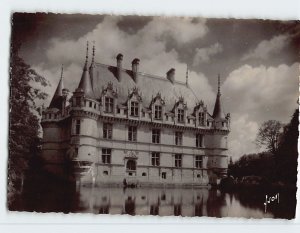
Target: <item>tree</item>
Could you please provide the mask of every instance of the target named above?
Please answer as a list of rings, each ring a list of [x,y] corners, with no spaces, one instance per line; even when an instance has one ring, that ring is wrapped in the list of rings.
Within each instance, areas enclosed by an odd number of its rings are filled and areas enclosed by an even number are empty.
[[[8,207],[10,207],[13,197],[18,191],[18,184],[21,178],[25,177],[25,172],[32,157],[38,153],[41,140],[39,137],[39,127],[38,109],[35,103],[35,99],[46,99],[47,94],[32,86],[30,83],[37,82],[44,86],[49,85],[45,78],[39,75],[24,62],[22,58],[19,57],[18,52],[20,47],[18,42],[15,38],[13,33],[10,62],[11,71],[10,74],[10,100],[9,107],[10,111],[9,126],[9,144],[8,167],[8,179],[7,192]]]
[[[279,144],[278,149],[275,155],[277,169],[277,173],[278,179],[286,183],[296,186],[297,176],[297,171],[298,149],[298,139],[299,133],[298,129],[299,121],[299,111],[300,110],[296,109],[293,115],[290,123],[285,126],[283,131],[282,138]]]
[[[259,129],[259,131],[256,138],[256,144],[259,146],[265,146],[269,152],[270,152],[274,155],[278,148],[280,135],[280,131],[282,127],[281,123],[279,121],[273,120],[269,120],[265,122],[264,122]]]

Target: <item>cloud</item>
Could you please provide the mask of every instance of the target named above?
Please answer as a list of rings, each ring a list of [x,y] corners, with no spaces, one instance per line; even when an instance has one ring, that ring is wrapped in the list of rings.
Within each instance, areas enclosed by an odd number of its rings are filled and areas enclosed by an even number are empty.
[[[258,123],[249,119],[249,115],[248,114],[244,114],[240,115],[233,114],[232,116],[231,123],[231,132],[229,135],[229,155],[233,157],[233,160],[236,160],[241,156],[245,154],[256,153],[259,149],[254,143],[259,127]]]
[[[252,50],[246,54],[242,57],[242,61],[248,60],[251,59],[261,59],[265,60],[267,59],[271,56],[275,54],[278,54],[287,44],[288,36],[286,35],[278,35],[280,36],[275,36],[269,40],[264,40],[259,43],[256,48]]]
[[[50,81],[50,85],[43,87],[37,83],[33,83],[33,85],[39,88],[43,91],[48,94],[48,96],[46,100],[41,100],[37,101],[37,105],[42,105],[43,103],[46,107],[47,106],[49,105],[55,91],[61,75],[61,67],[44,68],[41,64],[38,65],[31,66],[35,71],[43,76],[48,80]],[[74,91],[76,88],[79,82],[81,77],[80,75],[82,71],[82,67],[74,63],[70,63],[69,65],[65,65],[63,74],[64,80],[64,87],[70,90],[70,91]]]
[[[32,66],[37,72],[43,75],[51,82],[52,86],[44,89],[50,95],[47,101],[49,104],[59,79],[61,63],[65,64],[65,85],[70,91],[74,91],[79,82],[85,57],[85,50],[86,40],[95,41],[96,51],[96,62],[113,65],[117,62],[115,58],[118,53],[124,54],[124,68],[130,68],[132,60],[137,57],[141,60],[140,69],[143,72],[164,76],[171,67],[176,68],[176,80],[185,81],[186,64],[182,62],[176,49],[167,49],[167,41],[173,40],[180,46],[202,38],[209,32],[204,19],[196,22],[183,18],[155,18],[134,34],[129,34],[118,28],[120,17],[108,16],[91,31],[75,40],[55,38],[50,39],[50,47],[46,49],[46,60]],[[289,122],[289,117],[297,106],[296,101],[298,97],[298,84],[299,62],[289,66],[284,64],[274,67],[243,65],[229,74],[222,86],[222,99],[225,112],[230,112],[232,117],[230,139],[229,144],[230,154],[236,158],[246,153],[254,152],[258,149],[253,143],[258,128],[262,121],[270,119],[275,119],[285,122]],[[200,72],[190,71],[189,76],[189,83],[199,99],[203,99],[211,113],[215,98],[215,94],[205,75]],[[222,51],[222,44],[216,43],[207,48],[198,49],[194,60],[195,64],[208,62],[212,56]],[[268,48],[264,52],[260,49],[261,54],[271,54],[272,49]]]
[[[273,119],[288,123],[292,114],[297,107],[297,99],[299,94],[298,89],[299,63],[295,63],[290,66],[283,64],[276,67],[267,67],[262,65],[258,67],[253,67],[248,65],[244,65],[230,73],[222,86],[223,100],[226,110],[230,112],[232,116],[232,129],[230,135],[230,152],[234,157],[238,157],[246,153],[250,153],[251,151],[255,151],[255,146],[251,143],[254,141],[258,128],[263,121]]]
[[[196,53],[193,60],[193,66],[196,66],[200,64],[201,63],[206,63],[210,61],[210,57],[223,51],[223,48],[221,44],[217,43],[214,44],[209,47],[205,48],[198,49],[200,48],[196,48]]]
[[[91,31],[85,35],[76,40],[63,40],[59,38],[52,38],[50,41],[50,46],[46,51],[47,59],[47,63],[51,65],[50,69],[46,69],[40,64],[36,65],[37,70],[45,73],[56,88],[58,76],[54,76],[55,70],[59,69],[61,63],[72,63],[75,68],[73,72],[66,71],[65,80],[73,80],[67,84],[72,92],[75,88],[74,84],[78,84],[81,73],[79,67],[82,67],[85,57],[86,41],[95,41],[96,51],[96,61],[101,63],[114,65],[116,62],[116,55],[121,52],[124,56],[124,67],[130,68],[132,60],[137,57],[141,60],[140,65],[140,70],[144,72],[164,76],[169,69],[173,67],[176,69],[176,80],[185,81],[186,64],[181,62],[178,57],[178,53],[175,49],[167,50],[167,41],[171,39],[175,41],[178,45],[189,43],[206,35],[208,31],[205,20],[199,20],[195,22],[188,18],[172,18],[156,17],[142,28],[134,34],[129,34],[118,28],[117,23],[122,18],[113,16],[108,16]],[[197,73],[193,71],[189,76],[189,81],[199,99],[203,99],[207,105],[211,105],[214,100],[215,95],[205,75],[201,73]]]

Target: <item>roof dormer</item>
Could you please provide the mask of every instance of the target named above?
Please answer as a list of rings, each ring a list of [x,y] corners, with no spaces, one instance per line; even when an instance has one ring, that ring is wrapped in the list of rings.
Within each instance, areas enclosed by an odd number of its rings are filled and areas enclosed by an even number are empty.
[[[175,104],[173,108],[172,112],[174,112],[175,116],[175,123],[177,123],[184,124],[187,116],[187,103],[184,102],[184,98],[181,96],[177,102]]]
[[[134,87],[128,94],[127,104],[128,112],[128,117],[136,117],[140,118],[140,116],[142,105],[142,97],[137,87]]]
[[[115,114],[116,105],[116,101],[118,97],[118,95],[117,90],[115,90],[113,89],[113,85],[110,81],[107,85],[107,87],[102,89],[101,97],[102,109],[104,113],[113,114]]]
[[[152,119],[157,120],[164,120],[165,110],[165,100],[162,98],[160,93],[158,92],[155,97],[151,100],[149,108],[151,109],[152,115]]]

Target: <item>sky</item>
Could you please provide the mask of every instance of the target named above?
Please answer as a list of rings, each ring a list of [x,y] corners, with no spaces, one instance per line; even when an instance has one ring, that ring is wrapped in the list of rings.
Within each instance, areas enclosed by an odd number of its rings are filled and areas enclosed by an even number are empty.
[[[124,56],[123,61],[123,67],[130,69],[132,60],[136,57],[140,59],[140,71],[165,77],[166,72],[171,68],[176,68],[176,80],[185,81],[185,76],[187,65],[189,70],[189,83],[199,99],[203,100],[208,106],[208,111],[212,113],[217,91],[217,77],[220,73],[221,81],[222,102],[224,113],[231,113],[231,131],[229,135],[229,155],[235,160],[245,154],[254,153],[261,151],[254,143],[260,125],[267,120],[278,120],[287,124],[297,106],[299,83],[298,79],[299,73],[300,31],[299,21],[285,21],[226,19],[213,19],[178,17],[159,17],[92,15],[42,14],[14,14],[12,36],[21,42],[20,55],[27,63],[50,82],[51,86],[43,88],[50,96],[45,102],[46,107],[49,103],[59,80],[61,65],[64,64],[65,87],[73,92],[79,83],[85,58],[86,42],[94,43],[96,50],[95,61],[111,65],[116,65],[116,55],[121,52]]]

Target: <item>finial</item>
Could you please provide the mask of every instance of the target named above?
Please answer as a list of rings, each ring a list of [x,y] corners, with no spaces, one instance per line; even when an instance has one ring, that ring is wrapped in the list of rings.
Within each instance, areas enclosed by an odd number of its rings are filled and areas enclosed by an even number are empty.
[[[95,41],[93,41],[93,48],[92,52],[93,50],[92,55],[92,63],[94,63],[95,51]]]
[[[63,65],[62,63],[61,70],[61,79],[63,79]]]
[[[186,85],[188,85],[188,65],[187,63],[186,76]]]
[[[87,41],[86,54],[86,64],[88,61],[88,54],[89,42]]]
[[[220,94],[220,74],[218,74],[218,94]]]

